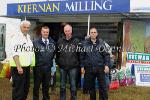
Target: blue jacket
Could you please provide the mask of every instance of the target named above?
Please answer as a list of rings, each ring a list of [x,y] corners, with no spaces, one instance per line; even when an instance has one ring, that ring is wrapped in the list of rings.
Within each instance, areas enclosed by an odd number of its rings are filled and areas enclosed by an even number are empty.
[[[42,66],[45,67],[52,67],[53,65],[53,60],[55,53],[55,42],[51,39],[53,38],[49,38],[49,44],[46,46],[42,40],[42,38],[38,38],[40,39],[36,40],[33,42],[35,54],[35,66],[38,67]]]
[[[97,39],[96,43],[94,45],[90,38],[82,42],[82,47],[83,51],[80,53],[80,59],[81,63],[80,66],[83,67],[90,67],[88,66],[92,67],[90,66],[95,67],[104,67],[106,65],[108,66],[109,65],[110,55],[108,52],[108,51],[104,43],[105,42],[100,39]]]

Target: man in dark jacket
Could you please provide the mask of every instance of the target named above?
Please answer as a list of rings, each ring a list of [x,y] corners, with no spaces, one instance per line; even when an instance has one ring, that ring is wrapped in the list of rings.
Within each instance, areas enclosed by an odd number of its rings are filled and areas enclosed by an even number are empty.
[[[77,93],[76,86],[77,67],[79,66],[79,61],[78,52],[74,51],[75,49],[76,51],[76,48],[79,42],[78,39],[74,38],[73,39],[72,32],[72,26],[68,24],[64,26],[64,30],[65,36],[59,39],[58,42],[58,50],[57,59],[57,63],[60,68],[60,100],[66,100],[66,90],[67,74],[68,76],[70,81],[71,91],[71,100],[76,100],[76,91]]]
[[[82,70],[81,68],[82,72],[85,68],[85,77],[87,74],[88,78],[88,81],[85,81],[89,83],[90,100],[96,100],[95,82],[96,78],[97,78],[99,85],[99,90],[100,100],[108,100],[108,96],[106,83],[105,80],[105,73],[107,73],[109,72],[109,68],[108,66],[110,58],[110,56],[105,45],[103,41],[96,36],[98,36],[97,29],[95,28],[91,28],[90,31],[90,38],[86,40],[82,43],[84,49],[83,53],[82,51],[80,56],[81,64]]]
[[[41,35],[42,37],[35,41],[33,43],[35,51],[35,68],[33,69],[34,77],[34,81],[33,96],[33,100],[39,100],[39,91],[40,85],[42,82],[42,87],[43,99],[41,100],[50,100],[49,93],[49,85],[51,72],[51,68],[53,65],[53,61],[55,50],[55,44],[53,40],[51,39],[53,38],[48,38],[49,36],[49,28],[47,26],[43,26],[41,29]]]

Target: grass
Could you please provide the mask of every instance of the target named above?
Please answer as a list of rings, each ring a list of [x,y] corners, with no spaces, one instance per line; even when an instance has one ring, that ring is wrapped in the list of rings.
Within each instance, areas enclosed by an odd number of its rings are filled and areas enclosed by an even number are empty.
[[[150,97],[150,88],[146,87],[141,87],[131,86],[127,86],[125,87],[121,87],[117,90],[110,90],[109,93],[109,100],[148,100]],[[0,79],[0,100],[11,100],[11,85],[8,79]],[[77,94],[78,94],[77,96],[77,100],[89,100],[89,95],[85,94],[84,95],[80,89]],[[56,94],[51,94],[51,90],[50,93],[51,100],[59,100],[59,87],[57,87],[56,90]],[[32,100],[32,87],[33,87],[31,84],[30,91],[28,97],[28,99],[26,100]],[[70,93],[68,88],[67,90],[67,100],[69,100],[70,96]],[[41,98],[40,100],[42,99],[41,90],[40,88],[40,98]],[[97,94],[97,100],[98,100],[98,92]]]
[[[117,90],[110,90],[109,93],[109,100],[150,100],[150,87],[144,87],[128,86],[124,86],[126,87],[121,87]],[[4,79],[0,78],[0,100],[11,100],[11,91],[12,89],[11,84],[8,79],[2,78]],[[57,86],[56,90],[56,94],[51,94],[51,90],[50,92],[50,96],[51,100],[59,100],[59,88],[60,84],[59,82],[60,76],[58,70],[57,71],[57,75],[56,73],[57,79],[57,81],[56,86]],[[89,95],[85,94],[82,93],[82,90],[78,90],[77,96],[77,100],[90,100],[89,97]],[[33,81],[32,74],[31,77],[31,85],[29,95],[28,94],[28,99],[26,100],[32,100]],[[67,83],[67,100],[69,100],[70,96],[69,86]],[[42,93],[40,88],[40,100],[42,100]],[[97,94],[97,100],[98,100],[98,92]]]

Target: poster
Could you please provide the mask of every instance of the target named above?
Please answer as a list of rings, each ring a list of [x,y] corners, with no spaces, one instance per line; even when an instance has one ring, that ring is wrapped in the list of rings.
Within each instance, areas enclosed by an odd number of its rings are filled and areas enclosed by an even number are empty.
[[[137,86],[146,86],[150,87],[150,65],[138,65],[136,64],[134,65],[135,69],[136,83]]]
[[[150,88],[150,54],[143,53],[139,53],[127,52],[127,60],[126,67],[130,67],[131,69],[132,76],[133,74],[134,73],[136,81],[136,86],[149,86]]]

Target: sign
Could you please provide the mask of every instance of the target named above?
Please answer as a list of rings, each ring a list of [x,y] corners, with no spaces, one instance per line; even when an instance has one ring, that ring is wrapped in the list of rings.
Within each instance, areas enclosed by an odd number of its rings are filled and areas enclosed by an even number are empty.
[[[134,63],[141,64],[150,64],[150,54],[142,53],[136,53],[128,52],[127,55],[127,62],[129,63],[133,63],[136,64]]]
[[[10,16],[30,15],[36,14],[37,15],[44,15],[51,14],[49,15],[58,14],[83,14],[88,13],[86,14],[97,13],[118,13],[129,12],[130,10],[130,0],[126,0],[122,1],[118,0],[61,0],[59,1],[51,1],[39,2],[21,3],[7,4],[7,15]]]
[[[134,65],[135,71],[136,81],[136,85],[139,86],[150,86],[150,65],[135,65],[137,64]]]
[[[139,86],[150,86],[150,54],[143,53],[139,53],[127,52],[127,60],[126,67],[130,67],[131,69],[132,76],[133,74],[134,73],[136,81],[136,85]]]
[[[131,4],[131,12],[150,12],[150,1],[148,0],[130,0]]]

